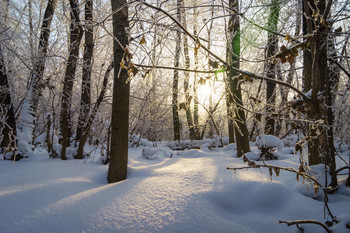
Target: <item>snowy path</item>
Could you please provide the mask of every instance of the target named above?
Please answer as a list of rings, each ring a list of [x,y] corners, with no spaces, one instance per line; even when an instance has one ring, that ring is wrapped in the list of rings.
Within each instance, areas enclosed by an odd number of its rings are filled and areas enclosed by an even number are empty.
[[[13,166],[7,161],[0,161],[0,233],[23,232],[33,233],[48,232],[52,233],[73,232],[213,232],[295,232],[295,228],[277,224],[279,219],[289,220],[311,216],[322,221],[322,203],[294,191],[299,186],[287,186],[284,181],[294,182],[295,177],[281,175],[271,183],[265,174],[259,171],[246,171],[235,174],[225,169],[228,164],[242,164],[241,159],[229,157],[227,152],[193,153],[186,157],[157,160],[147,160],[140,157],[140,149],[130,149],[129,171],[128,180],[115,184],[106,184],[107,166],[98,165],[94,162],[50,160],[19,162]],[[291,165],[295,162],[286,160],[279,162]],[[350,200],[347,196],[345,203]]]

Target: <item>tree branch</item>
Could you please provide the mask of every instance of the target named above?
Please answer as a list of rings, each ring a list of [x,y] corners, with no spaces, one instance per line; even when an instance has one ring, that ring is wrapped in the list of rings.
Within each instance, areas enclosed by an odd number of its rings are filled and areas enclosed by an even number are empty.
[[[310,100],[303,92],[289,84],[281,81],[261,76],[258,75],[250,72],[239,69],[229,65],[225,60],[221,58],[206,47],[201,44],[199,39],[197,35],[195,36],[190,33],[183,25],[170,14],[161,8],[152,5],[147,3],[140,0],[138,0],[138,1],[146,6],[159,11],[161,12],[170,18],[174,23],[178,25],[180,29],[192,39],[196,43],[197,43],[198,48],[202,48],[210,55],[225,66],[227,71],[231,71],[231,70],[243,75],[254,79],[263,80],[267,82],[270,82],[282,85],[287,87],[291,89],[297,93],[304,99],[307,101],[311,101]]]
[[[279,223],[279,224],[284,223],[288,225],[289,226],[293,225],[306,224],[315,224],[320,226],[324,228],[324,230],[328,233],[332,233],[332,231],[324,224],[316,220],[302,220],[288,221],[284,221],[280,220]]]

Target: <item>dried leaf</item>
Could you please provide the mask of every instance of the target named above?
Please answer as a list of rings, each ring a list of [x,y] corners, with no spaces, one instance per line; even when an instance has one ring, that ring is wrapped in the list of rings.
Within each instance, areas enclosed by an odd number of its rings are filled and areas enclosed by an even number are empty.
[[[212,61],[214,60],[209,59],[209,65],[212,67],[216,69],[217,67],[218,69],[219,63],[216,61]]]
[[[247,157],[244,155],[243,157],[243,161],[244,163],[248,161]]]
[[[285,38],[283,38],[289,42],[293,41],[292,40],[292,37],[291,36],[287,34]]]
[[[199,47],[200,49],[200,44],[197,42],[196,41],[194,48],[194,54],[197,55],[198,53]]]
[[[253,81],[251,77],[246,75],[243,75],[243,79],[245,79],[247,81],[252,82]]]
[[[291,66],[293,64],[294,60],[294,56],[293,55],[289,55],[288,57],[287,55],[287,60],[290,64]]]
[[[127,69],[126,65],[125,67],[125,62],[123,58],[120,63],[120,67],[123,69]]]
[[[146,40],[144,35],[143,35],[139,43],[142,45],[146,43]]]
[[[287,61],[286,57],[280,57],[281,63],[283,64]]]
[[[272,169],[273,168],[269,167],[269,175],[271,178],[273,174]]]
[[[206,81],[207,80],[201,77],[200,78],[198,82],[200,85],[205,85]]]
[[[335,32],[339,33],[342,32],[342,27],[337,27],[339,28],[335,29]]]
[[[279,168],[274,168],[274,170],[276,174],[276,176],[279,176],[280,170]]]
[[[179,110],[183,110],[181,109],[186,110],[186,108],[187,110],[186,105],[185,103],[180,103],[179,106]]]
[[[313,186],[314,188],[315,199],[317,197],[318,189],[319,187],[315,182]]]
[[[128,60],[126,61],[130,61],[131,60],[133,56],[130,52],[128,48],[125,48],[125,53],[127,56]]]

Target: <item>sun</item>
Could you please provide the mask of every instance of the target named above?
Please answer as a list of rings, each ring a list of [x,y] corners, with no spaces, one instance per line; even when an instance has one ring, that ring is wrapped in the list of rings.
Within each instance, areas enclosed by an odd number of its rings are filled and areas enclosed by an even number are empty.
[[[198,100],[200,104],[205,105],[205,103],[209,100],[210,94],[213,94],[213,91],[209,81],[205,85],[201,85],[199,86],[197,92],[198,90]]]

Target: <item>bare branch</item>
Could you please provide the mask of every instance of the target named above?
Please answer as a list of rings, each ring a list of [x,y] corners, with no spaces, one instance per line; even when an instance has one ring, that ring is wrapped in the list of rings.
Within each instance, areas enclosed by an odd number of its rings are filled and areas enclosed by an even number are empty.
[[[288,221],[284,221],[280,220],[279,223],[279,224],[284,223],[288,225],[289,226],[293,225],[306,224],[314,224],[319,225],[324,228],[324,230],[328,233],[332,233],[332,231],[324,224],[316,220],[302,220]]]

